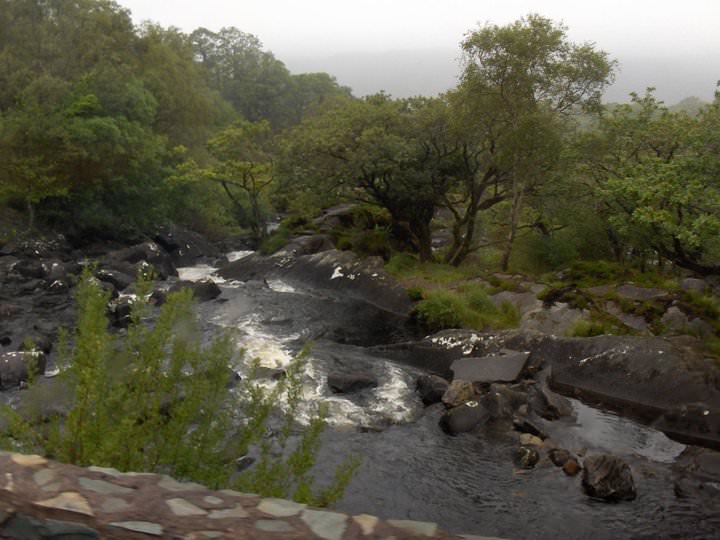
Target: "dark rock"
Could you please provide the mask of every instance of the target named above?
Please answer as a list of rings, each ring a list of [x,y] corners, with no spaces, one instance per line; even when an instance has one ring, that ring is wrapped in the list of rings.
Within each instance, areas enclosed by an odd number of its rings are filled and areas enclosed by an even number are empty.
[[[717,498],[720,493],[720,452],[696,447],[687,447],[680,455],[672,466],[674,481],[675,495],[681,498],[692,497],[704,500],[713,495]]]
[[[294,256],[309,255],[331,250],[335,247],[329,235],[322,234],[314,235],[301,236],[294,239],[278,253],[278,255],[289,254]]]
[[[130,322],[132,309],[133,299],[132,297],[125,297],[110,303],[110,308],[112,316],[111,320],[113,325],[119,328],[127,328]]]
[[[157,306],[160,306],[164,304],[166,300],[168,292],[164,289],[154,289],[151,294],[149,300],[150,303]]]
[[[416,382],[416,388],[424,405],[428,406],[442,401],[443,395],[447,392],[449,384],[447,380],[435,375],[421,375]]]
[[[97,531],[81,524],[48,519],[41,520],[22,514],[15,514],[0,530],[0,537],[7,538],[29,540],[97,540],[101,538]]]
[[[110,283],[119,293],[134,283],[134,278],[124,273],[114,270],[102,269],[96,272],[96,278],[103,282]]]
[[[527,404],[528,397],[526,393],[511,388],[507,385],[499,384],[492,384],[489,389],[481,398],[481,402],[488,412],[492,420],[511,420],[516,411],[523,405]]]
[[[124,262],[133,264],[142,263],[148,264],[152,266],[154,271],[160,279],[166,279],[170,276],[177,276],[177,271],[169,255],[161,249],[159,245],[154,242],[145,242],[136,245],[109,253],[107,257],[109,261],[108,264],[111,268],[118,268],[112,262]],[[124,272],[133,276],[135,274],[131,272]]]
[[[705,439],[712,436],[720,437],[720,411],[706,403],[691,403],[672,408],[666,412],[654,423],[654,427],[671,437],[687,444],[702,444]]]
[[[441,400],[446,407],[450,408],[459,406],[462,404],[475,398],[475,389],[472,383],[468,381],[457,379],[455,379],[448,385],[447,389],[442,396]]]
[[[210,279],[195,282],[185,281],[178,281],[169,291],[174,292],[186,287],[191,290],[195,299],[201,302],[212,300],[220,296],[222,292],[219,286]]]
[[[167,225],[158,228],[152,239],[163,248],[168,254],[175,266],[190,266],[197,263],[200,260],[214,260],[220,258],[222,255],[218,249],[204,237],[198,233],[176,225]]]
[[[571,457],[570,452],[564,449],[558,448],[554,448],[548,451],[548,456],[549,458],[555,466],[562,467]]]
[[[608,455],[594,455],[587,457],[584,461],[582,484],[584,490],[588,496],[610,501],[632,500],[636,498],[636,490],[632,473],[629,465],[619,458]]]
[[[0,338],[0,346],[6,347],[12,344],[12,338],[8,336],[3,336],[1,337]]]
[[[6,389],[18,386],[22,382],[27,381],[29,376],[29,368],[32,367],[36,374],[42,374],[45,372],[46,362],[45,356],[42,352],[36,351],[14,351],[0,354],[0,389]]]
[[[372,374],[359,372],[360,373],[344,374],[337,373],[328,375],[328,385],[334,393],[352,393],[378,386],[378,381]]]
[[[487,413],[482,405],[476,401],[472,400],[466,402],[461,405],[448,410],[444,412],[440,419],[439,424],[443,431],[451,435],[470,431],[480,424],[485,422],[488,417]]]
[[[49,269],[46,264],[45,264],[39,260],[33,259],[25,259],[16,263],[12,268],[13,271],[25,278],[43,279],[47,276]]]
[[[540,438],[544,440],[547,436],[538,426],[529,419],[518,415],[514,415],[512,419],[513,426],[515,430],[521,433],[527,433]]]
[[[256,460],[252,456],[244,455],[236,460],[236,470],[239,472],[247,469],[254,464]]]
[[[532,410],[541,417],[547,420],[556,420],[560,418],[571,416],[574,412],[569,400],[550,390],[546,382],[542,381],[533,392],[530,402]]]
[[[501,355],[477,358],[471,357],[458,359],[450,365],[455,378],[479,383],[510,382],[517,380],[522,373],[527,363],[530,353],[504,350]]]
[[[24,336],[19,346],[19,350],[28,352],[35,351],[40,351],[47,355],[52,351],[53,345],[53,336],[34,333],[34,334]],[[27,348],[29,344],[30,348]]]
[[[281,380],[287,376],[286,370],[281,368],[272,368],[260,366],[255,370],[254,374],[256,378],[261,379]]]
[[[513,459],[516,465],[524,469],[533,469],[540,459],[540,456],[538,450],[531,446],[521,446],[513,452]]]

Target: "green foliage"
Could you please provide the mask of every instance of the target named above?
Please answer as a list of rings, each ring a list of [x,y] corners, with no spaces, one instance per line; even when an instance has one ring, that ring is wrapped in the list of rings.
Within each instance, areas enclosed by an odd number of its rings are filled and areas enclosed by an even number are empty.
[[[281,225],[271,233],[269,236],[264,239],[259,248],[259,252],[264,255],[270,255],[276,252],[288,244],[291,236],[290,230],[285,225]]]
[[[611,334],[615,334],[616,327],[613,326],[604,321],[594,320],[578,320],[568,333],[569,336],[574,337],[588,337]]]
[[[444,285],[474,277],[477,277],[477,270],[470,265],[457,267],[448,264],[420,262],[415,256],[407,253],[401,253],[392,256],[385,267],[386,270],[400,280],[411,280],[416,279],[433,284]]]
[[[203,348],[192,311],[192,296],[189,289],[170,294],[151,327],[147,326],[148,304],[144,299],[151,289],[150,281],[137,281],[128,334],[123,338],[109,334],[106,313],[108,295],[95,281],[90,270],[85,270],[77,288],[77,326],[72,336],[62,335],[60,341],[62,382],[72,395],[67,415],[54,414],[45,426],[40,411],[6,409],[1,443],[6,448],[28,452],[39,452],[64,462],[111,467],[121,470],[161,472],[183,479],[190,479],[214,488],[249,489],[266,496],[290,496],[315,504],[329,504],[342,492],[358,465],[356,457],[346,461],[331,486],[316,492],[310,472],[319,447],[319,438],[324,426],[324,411],[312,417],[309,427],[300,433],[293,432],[302,396],[303,352],[288,368],[287,377],[269,391],[247,379],[237,395],[229,389],[229,364],[234,354],[231,339],[222,336]],[[255,467],[237,476],[235,460],[258,444],[260,457]],[[274,435],[267,435],[267,424],[275,419],[282,426]],[[278,418],[275,407],[285,396],[287,408]]]
[[[516,308],[511,303],[504,303],[498,309],[492,302],[483,288],[474,284],[466,284],[456,290],[440,289],[431,290],[424,294],[424,299],[417,304],[413,311],[414,318],[430,331],[436,331],[449,328],[468,328],[481,330],[516,327],[520,318]]]

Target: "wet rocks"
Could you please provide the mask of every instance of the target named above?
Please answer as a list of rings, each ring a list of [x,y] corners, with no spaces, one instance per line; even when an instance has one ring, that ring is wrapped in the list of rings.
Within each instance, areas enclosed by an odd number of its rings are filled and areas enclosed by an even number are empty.
[[[443,378],[436,375],[421,375],[416,382],[416,389],[424,405],[428,406],[442,401],[443,396],[447,391],[449,387],[448,381]]]
[[[358,372],[356,373],[348,374],[336,373],[328,375],[328,385],[332,392],[341,394],[358,392],[370,388],[376,387],[378,383],[377,379],[370,373]]]
[[[563,472],[568,476],[575,476],[579,473],[582,468],[576,458],[570,457],[562,466]]]
[[[585,459],[582,482],[583,489],[588,496],[613,502],[627,500],[634,500],[637,494],[632,473],[629,465],[619,458],[605,454],[589,456]]]
[[[473,384],[468,381],[458,379],[454,379],[449,385],[442,397],[441,400],[446,407],[450,408],[459,406],[468,401],[474,399],[475,395],[475,390]]]
[[[537,449],[531,446],[522,445],[513,452],[513,460],[516,465],[517,466],[524,469],[533,469],[540,459],[540,455]]]
[[[508,382],[516,381],[522,373],[527,363],[529,353],[516,351],[504,350],[499,355],[480,357],[468,357],[459,359],[452,363],[451,368],[456,378],[479,383]]]
[[[572,456],[569,451],[559,448],[554,448],[548,451],[548,456],[551,461],[555,466],[562,467],[566,462],[570,460]]]
[[[481,404],[473,399],[444,412],[440,419],[439,424],[442,430],[449,435],[455,435],[461,433],[468,432],[487,420],[488,416],[487,412]]]
[[[222,292],[219,286],[210,279],[192,282],[190,281],[179,281],[169,290],[172,292],[185,288],[190,289],[193,293],[193,297],[200,302],[210,301],[220,296]]]
[[[28,380],[31,371],[37,374],[44,374],[46,362],[44,353],[37,351],[14,351],[0,354],[0,390],[4,390],[10,388],[15,387]]]

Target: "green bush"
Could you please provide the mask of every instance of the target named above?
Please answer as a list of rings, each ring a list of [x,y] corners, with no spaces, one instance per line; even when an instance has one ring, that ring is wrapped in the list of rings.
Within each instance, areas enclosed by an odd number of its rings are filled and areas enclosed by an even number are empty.
[[[475,284],[463,285],[456,291],[444,289],[436,289],[426,293],[423,300],[416,305],[413,312],[415,319],[431,332],[450,328],[468,328],[480,330],[516,327],[520,317],[515,305],[505,302],[499,308],[495,306],[482,287]]]
[[[130,326],[124,338],[109,333],[106,312],[108,297],[86,269],[77,287],[77,326],[71,337],[64,333],[59,344],[62,370],[61,381],[71,396],[67,414],[45,414],[31,407],[18,410],[5,408],[5,423],[0,442],[4,448],[24,452],[38,452],[64,462],[110,467],[125,471],[159,472],[205,484],[212,489],[231,488],[256,492],[265,496],[289,497],[319,505],[329,504],[342,493],[359,462],[353,458],[343,464],[329,488],[316,491],[309,473],[315,461],[324,424],[325,411],[319,410],[301,435],[293,432],[302,394],[303,354],[287,369],[287,377],[270,391],[258,386],[249,377],[237,392],[229,388],[230,364],[234,352],[231,340],[224,336],[201,348],[197,323],[193,316],[190,290],[170,294],[151,328],[145,324],[149,307],[144,299],[150,290],[150,282],[141,280],[136,285],[137,300],[133,303]],[[260,454],[255,466],[238,475],[235,461],[253,448]],[[271,419],[282,426],[269,436],[266,428]],[[276,405],[284,395],[287,404],[284,412],[276,413]]]
[[[287,245],[290,240],[291,232],[288,228],[283,225],[281,225],[271,233],[261,244],[259,248],[259,252],[264,255],[271,255]]]

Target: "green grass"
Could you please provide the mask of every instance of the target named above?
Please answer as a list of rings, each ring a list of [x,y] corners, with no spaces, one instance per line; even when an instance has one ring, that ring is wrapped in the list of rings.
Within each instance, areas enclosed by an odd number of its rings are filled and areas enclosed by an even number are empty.
[[[457,267],[451,265],[439,263],[421,263],[415,256],[405,253],[401,253],[392,256],[384,268],[397,279],[421,279],[430,283],[442,285],[478,277],[478,270],[470,265]]]
[[[420,301],[413,312],[416,319],[429,331],[437,331],[449,328],[466,328],[479,330],[498,329],[516,327],[520,317],[518,311],[512,304],[505,302],[499,307],[495,306],[482,287],[472,284],[467,284],[456,290],[438,289],[427,292],[424,300]]]
[[[276,252],[289,243],[291,232],[286,226],[281,225],[268,236],[262,243],[259,248],[259,252],[263,255],[270,255]]]

